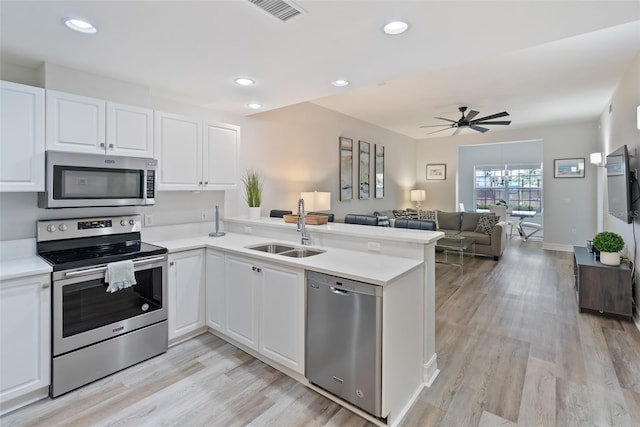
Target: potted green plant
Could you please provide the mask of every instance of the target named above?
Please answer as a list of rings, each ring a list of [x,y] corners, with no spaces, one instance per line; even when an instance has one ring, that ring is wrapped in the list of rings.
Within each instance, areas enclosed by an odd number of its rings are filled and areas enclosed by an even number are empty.
[[[245,189],[245,199],[249,207],[249,219],[260,219],[260,208],[261,204],[263,187],[261,177],[259,173],[252,169],[248,169],[242,179]]]
[[[620,252],[624,247],[624,240],[619,234],[607,231],[603,231],[596,235],[593,240],[593,245],[600,253],[600,263],[607,265],[620,265]]]

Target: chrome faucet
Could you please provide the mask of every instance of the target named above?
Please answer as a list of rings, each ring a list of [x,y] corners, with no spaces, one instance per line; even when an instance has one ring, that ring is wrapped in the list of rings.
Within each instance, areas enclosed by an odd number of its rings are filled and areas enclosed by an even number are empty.
[[[307,235],[305,223],[304,201],[303,197],[298,200],[298,209],[297,216],[298,214],[297,227],[297,231],[301,233],[301,245],[309,245],[311,241],[310,237]]]

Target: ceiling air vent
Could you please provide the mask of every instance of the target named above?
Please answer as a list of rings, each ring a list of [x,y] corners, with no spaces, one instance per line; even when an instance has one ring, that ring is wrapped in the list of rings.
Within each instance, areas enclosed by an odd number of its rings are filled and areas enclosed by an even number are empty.
[[[269,14],[275,17],[284,22],[302,13],[302,10],[296,7],[293,7],[291,2],[286,2],[282,0],[249,0],[249,2],[257,6]]]

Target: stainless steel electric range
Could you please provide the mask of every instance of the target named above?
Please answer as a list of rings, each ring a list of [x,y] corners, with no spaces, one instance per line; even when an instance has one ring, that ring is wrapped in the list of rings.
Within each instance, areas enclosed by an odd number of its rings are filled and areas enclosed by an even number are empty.
[[[141,242],[141,215],[37,221],[37,253],[52,266],[52,361],[50,395],[55,397],[132,365],[167,351],[168,341],[167,310],[167,249]],[[106,292],[105,274],[108,263],[131,259],[137,284],[115,292]]]

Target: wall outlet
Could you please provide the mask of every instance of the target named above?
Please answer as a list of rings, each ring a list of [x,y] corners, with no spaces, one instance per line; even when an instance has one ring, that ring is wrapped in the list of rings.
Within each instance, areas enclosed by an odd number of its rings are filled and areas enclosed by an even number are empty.
[[[381,248],[380,243],[376,242],[368,242],[367,247],[369,251],[373,251],[380,252]]]
[[[145,214],[144,217],[144,225],[147,226],[152,226],[154,223],[154,218],[152,214]]]
[[[201,213],[201,219],[202,221],[206,221],[208,219],[208,215],[206,210],[202,210]]]

